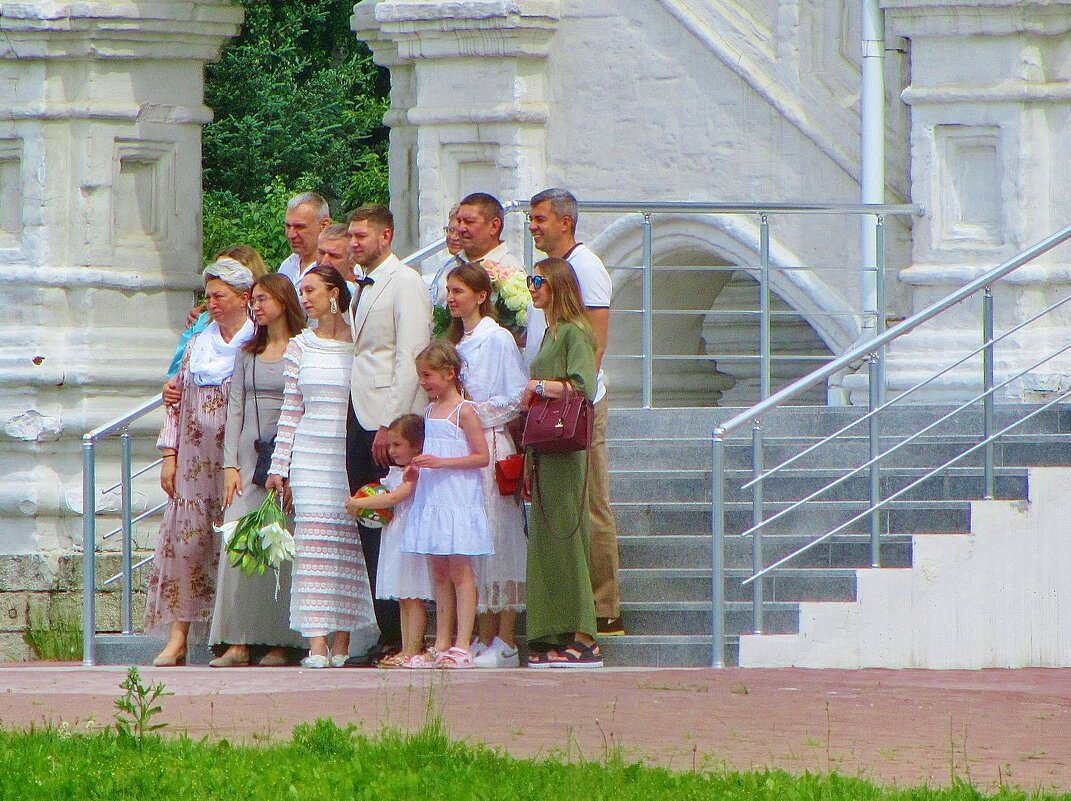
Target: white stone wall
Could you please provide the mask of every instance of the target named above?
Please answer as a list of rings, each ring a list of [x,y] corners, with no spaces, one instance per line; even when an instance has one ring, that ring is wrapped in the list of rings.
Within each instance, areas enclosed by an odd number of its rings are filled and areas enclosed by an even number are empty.
[[[841,13],[801,2],[730,4],[697,0],[643,0],[629,4],[606,0],[472,0],[456,1],[365,0],[355,7],[354,28],[393,73],[391,201],[404,226],[398,247],[409,251],[439,235],[447,208],[467,191],[486,190],[506,199],[524,199],[546,186],[565,185],[583,200],[823,201],[858,202],[858,21],[856,12]],[[774,274],[775,292],[801,312],[827,348],[838,353],[858,338],[860,300],[858,224],[855,218],[770,215],[774,266],[812,268]],[[758,216],[675,216],[654,218],[654,256],[657,264],[758,264]],[[639,263],[639,215],[582,214],[579,232],[612,266]],[[890,200],[902,199],[907,187],[906,114],[897,96],[903,56],[890,53]],[[666,307],[710,309],[723,282],[714,276],[704,283],[669,275],[656,290]],[[894,315],[907,306],[894,275],[908,263],[908,226],[889,220],[889,304]],[[718,345],[703,340],[704,319],[698,315],[687,330],[665,334],[686,352],[709,352]],[[610,352],[638,353],[636,326],[614,322]],[[615,274],[617,307],[638,307],[635,275]],[[674,376],[685,385],[711,377],[706,367]],[[507,225],[513,248],[520,250],[519,218]],[[635,375],[610,376],[618,387],[635,384]]]
[[[203,67],[237,31],[243,12],[228,0],[190,0],[186,2],[63,2],[3,3],[0,19],[0,360],[0,553],[60,555],[78,546],[81,539],[81,436],[89,430],[157,392],[195,289],[200,285],[200,130],[212,113],[203,103]],[[142,427],[150,430],[160,422],[154,418]]]
[[[910,113],[910,148],[912,199],[928,210],[914,230],[911,265],[899,275],[911,294],[910,312],[919,311],[1055,232],[1068,222],[1067,151],[1071,143],[1067,119],[1071,111],[1070,68],[1064,55],[1071,41],[1071,4],[1065,0],[975,3],[958,0],[883,0],[889,33],[905,42],[910,53],[911,79],[901,96]],[[961,355],[978,345],[979,302],[958,306],[895,346],[889,362],[890,390],[901,392],[945,365],[952,354]],[[1071,292],[1067,265],[1071,249],[1062,245],[994,287],[998,331],[1009,328]],[[998,352],[998,381],[1026,368],[1043,355],[1041,344],[1066,342],[1066,312],[1043,319]],[[972,368],[961,370],[918,400],[964,399],[981,391],[981,367],[977,360]],[[1071,380],[1066,364],[1057,363],[1010,385],[1000,396],[1029,401],[1038,389]],[[860,399],[866,388],[857,381],[853,388]]]
[[[801,603],[799,635],[743,635],[739,646],[741,667],[887,668],[967,669],[1071,666],[1071,541],[1066,524],[1066,500],[1071,492],[1071,469],[1040,468],[1029,470],[1029,501],[977,501],[972,504],[970,534],[925,534],[913,536],[913,566],[908,569],[859,569],[857,599],[854,603]]]

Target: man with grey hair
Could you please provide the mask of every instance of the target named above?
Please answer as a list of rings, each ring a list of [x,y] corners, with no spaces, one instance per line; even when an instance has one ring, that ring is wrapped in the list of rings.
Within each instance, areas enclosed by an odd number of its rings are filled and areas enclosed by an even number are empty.
[[[536,247],[548,256],[564,259],[571,265],[576,276],[595,340],[595,359],[597,374],[594,427],[588,454],[589,475],[588,482],[590,525],[589,569],[596,606],[597,634],[602,637],[625,634],[620,617],[620,597],[618,581],[619,557],[616,522],[609,504],[609,477],[605,438],[608,419],[608,407],[602,362],[606,349],[612,286],[611,278],[602,261],[589,249],[574,238],[579,209],[575,197],[565,189],[551,187],[531,197],[529,228]],[[538,349],[545,323],[541,313],[529,317],[528,344]]]
[[[330,225],[330,209],[324,197],[312,192],[305,192],[295,196],[288,201],[285,219],[285,230],[292,252],[279,266],[278,273],[287,276],[297,288],[300,278],[316,264],[316,255],[319,234]]]
[[[347,224],[338,223],[327,226],[319,235],[316,252],[316,265],[335,268],[346,281],[352,283],[356,281],[355,268],[356,264],[350,245],[350,237]],[[351,296],[356,291],[355,287],[351,287]]]

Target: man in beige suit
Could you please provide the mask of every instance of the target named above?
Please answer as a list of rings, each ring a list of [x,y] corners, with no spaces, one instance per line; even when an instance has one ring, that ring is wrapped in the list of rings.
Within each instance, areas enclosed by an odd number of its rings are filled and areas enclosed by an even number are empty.
[[[428,290],[419,273],[403,264],[391,251],[394,223],[392,212],[381,204],[358,207],[349,217],[350,246],[355,261],[364,271],[351,304],[354,359],[351,383],[351,402],[347,427],[347,471],[351,492],[385,475],[389,463],[386,438],[387,425],[401,415],[422,410],[427,401],[419,386],[414,358],[430,341],[432,314]],[[375,600],[376,617],[381,633],[379,643],[367,654],[352,659],[347,665],[374,665],[376,660],[401,648],[400,622],[397,602]],[[374,597],[381,531],[361,525],[359,530]]]

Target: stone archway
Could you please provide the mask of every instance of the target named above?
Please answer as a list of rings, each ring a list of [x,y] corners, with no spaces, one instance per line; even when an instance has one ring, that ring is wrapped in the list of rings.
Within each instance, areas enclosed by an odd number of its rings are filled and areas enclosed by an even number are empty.
[[[758,399],[759,366],[756,359],[759,338],[757,266],[758,226],[746,218],[711,215],[668,215],[655,218],[652,231],[653,264],[654,352],[654,403],[661,406],[749,405]],[[848,303],[809,269],[776,270],[801,264],[785,247],[771,244],[771,307],[776,314],[772,333],[773,353],[784,356],[832,356],[853,343],[858,334],[857,322]],[[641,222],[638,215],[616,219],[593,240],[592,248],[602,255],[614,278],[614,310],[606,368],[616,405],[640,405],[642,366],[634,356],[641,351],[642,278],[637,266],[642,262]],[[815,361],[775,361],[772,384],[775,390],[814,369]],[[825,403],[825,389],[821,385],[802,400],[819,404]],[[686,357],[722,355],[723,359],[695,359]]]

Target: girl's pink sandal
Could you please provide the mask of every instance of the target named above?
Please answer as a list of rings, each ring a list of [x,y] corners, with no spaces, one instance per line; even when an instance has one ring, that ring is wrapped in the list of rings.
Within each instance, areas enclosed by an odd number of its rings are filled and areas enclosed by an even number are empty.
[[[455,646],[440,654],[435,663],[435,667],[445,669],[465,669],[473,667],[473,658],[471,654],[468,650]]]

